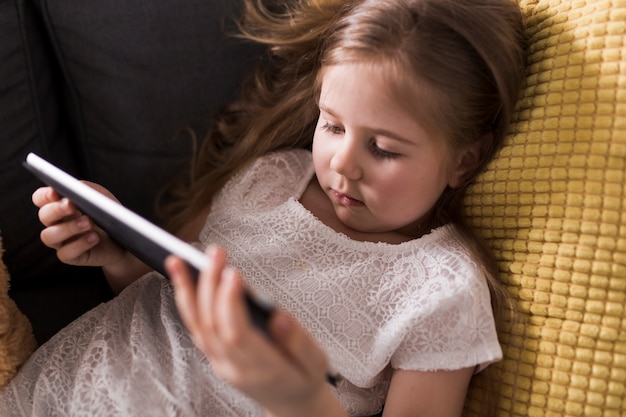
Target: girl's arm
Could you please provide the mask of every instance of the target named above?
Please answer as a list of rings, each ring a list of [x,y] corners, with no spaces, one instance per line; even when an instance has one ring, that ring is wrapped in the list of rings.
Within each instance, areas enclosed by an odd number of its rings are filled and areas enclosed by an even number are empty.
[[[408,417],[421,416],[444,417],[457,417],[461,416],[469,383],[473,373],[474,367],[459,370],[426,372],[399,370],[394,370],[390,387],[386,400],[383,417]]]
[[[115,263],[102,266],[105,277],[110,287],[115,294],[118,294],[125,288],[140,277],[149,272],[153,269],[141,261],[128,251],[125,251],[123,257]]]

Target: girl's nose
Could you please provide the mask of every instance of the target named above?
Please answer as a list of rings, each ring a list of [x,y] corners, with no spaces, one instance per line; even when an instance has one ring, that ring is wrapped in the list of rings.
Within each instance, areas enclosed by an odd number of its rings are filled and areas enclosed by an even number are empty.
[[[333,170],[351,180],[358,180],[363,176],[358,149],[358,145],[354,139],[346,136],[341,142],[337,148],[331,160],[330,167]]]

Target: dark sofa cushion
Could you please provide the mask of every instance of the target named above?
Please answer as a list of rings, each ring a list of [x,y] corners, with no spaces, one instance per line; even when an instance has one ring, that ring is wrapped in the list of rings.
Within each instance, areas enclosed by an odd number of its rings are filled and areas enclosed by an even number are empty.
[[[93,180],[107,187],[127,206],[152,219],[157,192],[188,162],[193,147],[190,136],[178,132],[190,126],[201,139],[217,109],[235,97],[242,80],[259,56],[259,48],[224,34],[232,29],[239,2],[228,0],[97,0],[86,2],[79,0],[0,0],[0,63],[0,225],[6,250],[4,257],[12,279],[11,296],[31,321],[40,344],[80,314],[111,296],[99,269],[68,267],[57,260],[54,251],[43,246],[39,239],[41,227],[30,194],[41,184],[21,166],[27,152],[35,151],[81,178]]]
[[[68,141],[68,136],[57,106],[58,96],[52,55],[29,4],[18,1],[0,1],[0,32],[4,38],[0,45],[0,61],[2,65],[0,80],[0,193],[2,201],[0,205],[0,228],[4,237],[5,251],[4,258],[12,277],[31,277],[50,270],[54,255],[38,241],[40,225],[37,219],[36,209],[31,202],[31,194],[40,183],[21,166],[27,152],[35,151],[74,172],[73,151]]]
[[[37,339],[41,343],[79,314],[111,295],[99,270],[63,266],[56,258],[55,253],[40,242],[39,234],[42,227],[37,219],[37,211],[31,202],[31,194],[41,184],[21,166],[27,152],[34,151],[70,171],[77,174],[76,159],[67,121],[58,105],[61,98],[60,75],[41,21],[36,15],[32,2],[20,0],[0,0],[0,32],[3,38],[0,47],[0,159],[0,227],[3,237],[5,251],[2,255],[11,278],[11,296],[31,322]]]
[[[44,341],[72,319],[110,296],[99,269],[69,267],[60,263],[52,250],[43,246],[39,239],[41,227],[30,194],[41,184],[20,165],[29,151],[36,152],[78,176],[98,182],[111,189],[124,204],[150,218],[154,218],[154,201],[159,190],[189,159],[192,148],[190,137],[178,132],[189,126],[202,138],[216,109],[235,97],[241,82],[259,56],[259,48],[225,35],[231,29],[239,2],[228,0],[106,0],[87,2],[72,0],[0,0],[0,63],[0,228],[4,237],[4,259],[12,279],[11,295],[31,321],[39,342]]]
[[[83,176],[109,188],[124,204],[153,220],[155,197],[164,184],[188,162],[193,146],[190,136],[179,132],[186,127],[192,127],[201,139],[217,109],[235,97],[242,79],[258,55],[251,46],[224,34],[226,26],[231,30],[238,2],[230,0],[138,0],[131,2],[124,0],[108,0],[85,2],[81,0],[40,0],[40,5],[68,86],[69,111],[80,146]]]

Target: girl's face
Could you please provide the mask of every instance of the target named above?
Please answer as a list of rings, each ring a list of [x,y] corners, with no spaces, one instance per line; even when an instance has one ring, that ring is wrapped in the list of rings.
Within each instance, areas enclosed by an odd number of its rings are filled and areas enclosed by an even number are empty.
[[[420,224],[426,221],[435,203],[447,186],[458,186],[470,160],[473,156],[473,151],[453,149],[444,137],[434,129],[427,130],[423,122],[427,95],[418,88],[417,83],[406,82],[403,91],[398,91],[380,66],[352,63],[326,67],[323,72],[319,104],[320,114],[313,141],[313,159],[318,183],[331,202],[337,217],[348,228],[359,232],[374,233],[395,232],[412,239],[428,231],[420,231]]]

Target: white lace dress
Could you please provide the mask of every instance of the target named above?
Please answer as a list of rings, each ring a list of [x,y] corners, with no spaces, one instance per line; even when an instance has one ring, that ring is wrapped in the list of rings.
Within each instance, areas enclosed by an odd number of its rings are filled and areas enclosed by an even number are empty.
[[[454,369],[487,364],[501,358],[485,279],[450,227],[441,227],[419,239],[397,245],[355,241],[325,226],[297,201],[314,174],[310,152],[299,150],[273,154],[262,158],[229,182],[217,199],[200,236],[202,244],[217,243],[227,248],[232,264],[242,270],[248,283],[272,297],[278,305],[294,314],[315,337],[328,354],[333,367],[342,376],[335,393],[351,415],[369,415],[381,410],[391,375],[391,367],[412,370]],[[130,286],[119,297],[88,312],[41,347],[0,395],[0,415],[79,416],[260,416],[259,406],[213,375],[207,359],[195,348],[178,318],[168,280],[153,272]]]

